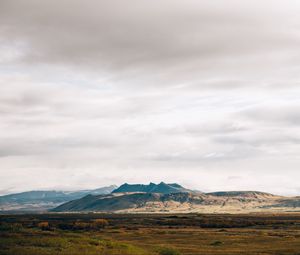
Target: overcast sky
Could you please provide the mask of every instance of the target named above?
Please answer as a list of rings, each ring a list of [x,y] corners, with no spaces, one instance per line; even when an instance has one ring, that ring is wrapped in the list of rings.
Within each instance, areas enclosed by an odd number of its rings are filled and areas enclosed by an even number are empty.
[[[69,190],[98,187],[111,184],[161,182],[177,182],[185,186],[205,191],[228,190],[258,190],[287,195],[300,195],[300,2],[296,0],[152,0],[0,0],[0,194],[36,189],[60,189]]]

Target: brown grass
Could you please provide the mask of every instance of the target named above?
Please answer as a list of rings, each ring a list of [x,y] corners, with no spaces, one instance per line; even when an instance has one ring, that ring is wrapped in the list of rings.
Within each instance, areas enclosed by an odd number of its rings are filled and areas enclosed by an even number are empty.
[[[81,254],[90,255],[94,254],[101,255],[151,254],[162,255],[181,255],[238,254],[249,254],[282,255],[287,254],[300,255],[300,214],[252,215],[201,215],[197,214],[173,215],[157,215],[79,214],[46,214],[42,215],[12,215],[0,216],[0,254],[5,255],[15,254],[30,255],[56,254],[63,255],[69,254],[74,255]],[[73,226],[79,225],[83,227],[77,228]],[[66,230],[60,227],[67,226]]]

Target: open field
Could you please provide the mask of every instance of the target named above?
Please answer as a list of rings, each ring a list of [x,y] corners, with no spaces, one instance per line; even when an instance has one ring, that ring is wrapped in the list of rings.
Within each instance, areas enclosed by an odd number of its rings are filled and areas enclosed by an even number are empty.
[[[0,215],[0,255],[42,255],[46,254],[73,255],[93,255],[122,255],[131,254],[150,255],[155,254],[160,255],[185,254],[189,255],[210,254],[300,254],[300,214],[220,215],[186,214],[171,215],[167,214],[42,214],[26,214],[22,215]]]

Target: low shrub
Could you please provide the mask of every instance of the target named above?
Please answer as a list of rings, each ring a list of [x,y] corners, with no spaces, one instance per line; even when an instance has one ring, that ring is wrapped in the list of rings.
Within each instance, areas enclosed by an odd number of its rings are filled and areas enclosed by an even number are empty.
[[[73,229],[73,224],[71,223],[59,223],[58,225],[57,223],[57,228],[63,230],[73,230],[74,228]]]
[[[90,229],[90,224],[85,222],[75,222],[73,225],[73,229],[76,230],[86,230]]]
[[[108,221],[104,219],[96,219],[91,222],[93,223],[90,223],[90,227],[93,229],[95,229],[95,230],[104,228],[108,225]]]
[[[50,230],[50,227],[49,222],[45,221],[41,222],[40,221],[37,225],[39,229],[40,228],[42,230]]]
[[[180,252],[172,248],[166,247],[164,247],[159,250],[159,255],[180,255]]]
[[[87,222],[77,221],[71,226],[73,230],[97,230],[105,228],[108,224],[108,221],[104,219],[96,219],[90,222]],[[65,225],[61,227],[70,227],[69,225],[67,226]]]
[[[22,230],[23,229],[23,225],[20,223],[0,223],[0,232],[2,231],[6,231],[17,232]]]
[[[223,242],[221,241],[215,241],[210,244],[210,245],[215,246],[219,246],[223,244]]]

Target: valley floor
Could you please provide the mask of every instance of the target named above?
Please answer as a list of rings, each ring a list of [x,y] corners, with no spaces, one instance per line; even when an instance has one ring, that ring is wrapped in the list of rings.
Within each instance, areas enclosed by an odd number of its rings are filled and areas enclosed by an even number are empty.
[[[182,214],[173,215],[167,214],[144,215],[130,214],[123,215],[117,214],[39,214],[35,215],[0,215],[0,255],[44,255],[48,254],[71,255],[127,255],[170,255],[233,254],[294,254],[300,254],[300,214],[288,214],[226,215]]]

